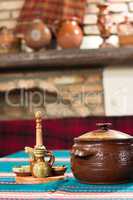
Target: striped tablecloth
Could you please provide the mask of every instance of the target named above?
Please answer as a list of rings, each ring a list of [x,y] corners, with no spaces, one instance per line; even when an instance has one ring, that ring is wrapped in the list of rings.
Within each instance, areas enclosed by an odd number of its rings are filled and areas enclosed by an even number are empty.
[[[118,185],[101,185],[83,184],[79,183],[73,176],[71,172],[70,161],[70,153],[67,151],[54,151],[55,157],[56,155],[56,160],[55,165],[66,165],[67,167],[66,177],[65,180],[57,181],[49,183],[41,184],[34,184],[36,185],[30,184],[23,184],[23,185],[15,183],[15,176],[12,172],[12,167],[15,166],[27,164],[28,160],[27,155],[23,152],[18,152],[14,154],[10,155],[6,157],[0,158],[0,199],[56,199],[72,199],[87,199],[92,200],[96,199],[105,200],[109,199],[112,200],[112,199],[123,200],[133,199],[133,183],[122,184]]]

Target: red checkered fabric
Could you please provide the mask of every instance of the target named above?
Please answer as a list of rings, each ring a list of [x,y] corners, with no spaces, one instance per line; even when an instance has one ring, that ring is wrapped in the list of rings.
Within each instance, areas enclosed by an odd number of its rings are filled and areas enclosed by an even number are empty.
[[[78,136],[88,131],[90,131],[96,129],[96,123],[99,122],[111,122],[112,124],[112,129],[113,129],[128,133],[133,135],[133,116],[128,116],[130,117],[99,117],[77,118],[59,119],[43,120],[44,145],[45,144],[48,149],[71,149],[71,148],[73,144],[73,138]],[[35,144],[35,120],[18,120],[16,121],[0,121],[0,156],[2,156],[21,150],[23,150],[25,146],[29,146],[33,147]]]
[[[25,3],[20,15],[19,20],[18,18],[18,23],[16,31],[19,32],[23,32],[25,27],[24,24],[37,18],[41,19],[46,23],[51,25],[52,23],[53,25],[56,20],[68,19],[69,18],[76,17],[82,22],[84,14],[86,2],[86,0],[25,0]]]

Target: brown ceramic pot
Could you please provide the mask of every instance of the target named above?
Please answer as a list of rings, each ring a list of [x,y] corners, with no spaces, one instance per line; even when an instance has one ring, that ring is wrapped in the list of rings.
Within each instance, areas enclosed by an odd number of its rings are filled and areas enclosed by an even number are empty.
[[[83,37],[83,33],[81,27],[80,27],[77,19],[75,18],[71,18],[73,19],[64,20],[59,24],[59,28],[56,35],[57,37],[57,42],[59,47],[60,45],[60,47],[65,49],[70,48],[79,48],[81,44]]]
[[[74,139],[74,144],[72,148],[71,163],[72,171],[75,177],[79,180],[85,183],[106,184],[122,183],[133,180],[133,138],[127,134],[109,129],[108,126],[110,124],[99,124],[100,128],[99,129],[83,135],[79,137]]]
[[[8,29],[8,28],[3,26],[3,27],[0,28],[0,46],[2,46],[6,48],[10,48],[14,45],[16,37],[15,39],[15,36],[12,31]]]
[[[27,45],[32,48],[36,50],[40,50],[39,49],[47,47],[49,44],[50,46],[51,38],[52,38],[51,33],[49,29],[46,24],[44,24],[42,20],[38,19],[37,19],[32,22],[32,23],[28,25],[26,30],[24,34],[24,38],[26,42]]]

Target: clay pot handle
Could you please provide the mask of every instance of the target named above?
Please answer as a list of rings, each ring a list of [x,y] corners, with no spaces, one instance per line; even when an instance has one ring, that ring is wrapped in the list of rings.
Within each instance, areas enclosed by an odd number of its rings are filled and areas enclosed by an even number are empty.
[[[112,124],[110,123],[97,123],[96,125],[102,130],[107,131]]]
[[[52,167],[55,161],[55,158],[51,151],[47,151],[46,154],[46,156],[50,157],[50,160],[48,162],[49,166]]]
[[[97,153],[91,150],[87,150],[83,149],[82,150],[78,149],[74,149],[76,150],[72,150],[72,154],[73,154],[78,157],[84,158],[85,157],[90,157],[96,154]]]

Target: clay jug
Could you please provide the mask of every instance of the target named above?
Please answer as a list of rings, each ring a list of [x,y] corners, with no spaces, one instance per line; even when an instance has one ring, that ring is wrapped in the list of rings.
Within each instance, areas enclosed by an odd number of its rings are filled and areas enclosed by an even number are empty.
[[[27,45],[33,49],[37,50],[41,50],[39,49],[44,48],[50,45],[51,39],[52,38],[51,33],[47,25],[43,23],[43,21],[39,19],[37,19],[32,22],[33,23],[28,24],[27,28],[24,34],[24,37]]]
[[[4,27],[0,27],[0,46],[4,48],[11,48],[15,42],[15,37],[12,31],[7,28],[8,27],[2,26]]]
[[[57,41],[58,46],[65,49],[70,48],[79,48],[81,44],[83,37],[83,33],[78,21],[77,18],[74,18],[70,19],[64,20],[59,23],[58,24],[58,28],[56,33]]]

